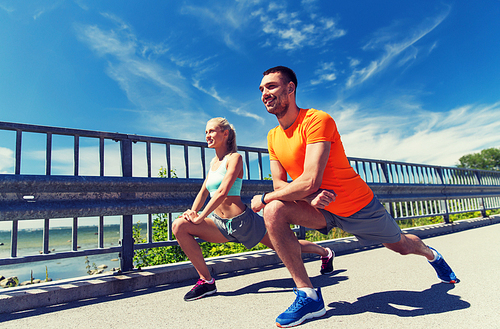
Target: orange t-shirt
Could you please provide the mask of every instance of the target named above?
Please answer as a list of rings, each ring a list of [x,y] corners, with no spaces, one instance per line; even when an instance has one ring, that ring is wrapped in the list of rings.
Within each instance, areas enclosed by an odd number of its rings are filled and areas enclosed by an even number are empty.
[[[373,193],[369,187],[350,165],[345,153],[336,125],[332,117],[325,112],[313,109],[300,109],[299,115],[291,127],[285,130],[279,125],[268,132],[268,145],[270,160],[278,160],[293,180],[299,177],[303,172],[307,144],[325,141],[331,142],[330,152],[322,180],[321,189],[333,190],[337,195],[335,202],[330,203],[326,210],[339,216],[348,217],[365,207],[373,198]]]

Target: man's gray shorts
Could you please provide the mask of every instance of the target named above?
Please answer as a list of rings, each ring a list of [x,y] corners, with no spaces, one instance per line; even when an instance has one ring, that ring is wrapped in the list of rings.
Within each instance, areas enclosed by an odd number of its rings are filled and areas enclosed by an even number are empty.
[[[326,235],[332,228],[337,227],[356,236],[361,245],[369,245],[375,243],[394,243],[400,241],[401,237],[401,230],[393,218],[380,203],[375,196],[370,203],[359,211],[348,217],[339,216],[322,209],[320,209],[325,218],[327,224],[326,228],[317,230],[321,233]]]
[[[251,249],[260,242],[266,233],[266,229],[264,219],[259,215],[247,207],[243,213],[230,219],[224,219],[213,213],[209,216],[213,221],[223,235],[227,238],[229,242],[235,242],[242,243],[247,249]]]

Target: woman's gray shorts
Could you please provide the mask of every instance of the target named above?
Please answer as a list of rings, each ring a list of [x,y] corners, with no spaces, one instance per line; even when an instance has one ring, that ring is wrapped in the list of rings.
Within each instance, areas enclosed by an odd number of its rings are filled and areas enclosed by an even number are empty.
[[[362,245],[369,245],[374,243],[394,243],[400,241],[401,237],[401,230],[391,215],[389,214],[375,196],[369,204],[354,214],[348,217],[339,216],[322,209],[320,209],[325,218],[327,224],[326,228],[317,230],[326,235],[333,227],[338,227],[344,231],[355,235]]]
[[[218,216],[217,214],[213,213],[209,216],[213,221],[223,235],[227,238],[229,242],[236,242],[241,243],[248,249],[250,249],[259,243],[266,233],[266,229],[264,219],[259,215],[247,207],[243,213],[230,219],[225,219]]]

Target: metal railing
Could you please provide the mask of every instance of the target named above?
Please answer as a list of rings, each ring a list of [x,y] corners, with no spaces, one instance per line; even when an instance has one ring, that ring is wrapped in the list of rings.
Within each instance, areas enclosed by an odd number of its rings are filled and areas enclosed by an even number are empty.
[[[153,137],[0,122],[0,130],[14,135],[12,173],[0,174],[0,221],[12,222],[10,258],[0,259],[0,265],[120,252],[120,268],[125,271],[133,269],[134,250],[172,245],[177,244],[170,231],[167,241],[153,241],[153,214],[167,213],[170,230],[174,214],[189,208],[205,177],[207,160],[213,156],[208,153],[205,143]],[[370,186],[379,199],[397,220],[417,217],[442,216],[448,223],[450,214],[474,211],[480,211],[486,217],[486,210],[500,208],[500,172],[445,167],[356,158],[349,158],[351,165]],[[270,171],[263,158],[268,156],[267,149],[239,146],[239,152],[243,155],[246,171],[242,192],[242,200],[248,204],[253,195],[272,190],[272,183],[269,179]],[[43,220],[43,249],[40,255],[18,256],[17,248],[19,221],[37,219]],[[23,136],[29,133],[44,141],[44,174],[28,174],[23,169],[23,156],[35,151],[23,151]],[[51,253],[49,244],[50,220],[59,218],[71,218],[72,225],[71,251]],[[72,142],[69,148],[72,166],[70,175],[54,175],[54,138],[58,136],[69,136]],[[79,251],[78,240],[79,218],[98,216],[98,247]],[[104,220],[106,216],[120,216],[120,246],[104,246]],[[98,166],[93,175],[79,175],[84,170],[82,148],[82,141],[95,140]],[[146,243],[133,243],[133,215],[147,214]],[[152,178],[153,163],[161,163],[163,179]],[[117,162],[120,174],[107,175],[107,162]],[[107,151],[113,148],[111,144],[119,145],[119,157],[106,158]],[[134,177],[135,160],[144,163],[140,177]],[[299,236],[305,233],[303,228],[297,229]],[[160,156],[161,161],[152,161]],[[192,155],[199,152],[199,156]]]

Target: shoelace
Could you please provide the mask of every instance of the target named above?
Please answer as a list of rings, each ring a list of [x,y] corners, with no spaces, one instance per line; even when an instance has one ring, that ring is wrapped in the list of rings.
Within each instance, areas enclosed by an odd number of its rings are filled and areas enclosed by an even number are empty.
[[[297,296],[295,300],[292,304],[287,310],[287,311],[291,311],[293,312],[298,309],[299,309],[306,304],[307,304],[306,299],[308,298],[304,298],[299,295],[298,290],[297,288],[292,289]]]
[[[451,267],[450,269],[444,261],[442,261],[442,258],[441,258],[434,262],[435,266],[438,269],[439,273],[440,271],[443,275],[445,271],[446,272],[451,271]]]
[[[193,290],[199,286],[204,284],[205,282],[205,281],[201,279],[200,278],[191,290]]]
[[[327,265],[330,258],[328,256],[326,257],[321,257],[322,264],[321,267],[322,269],[326,268]]]

